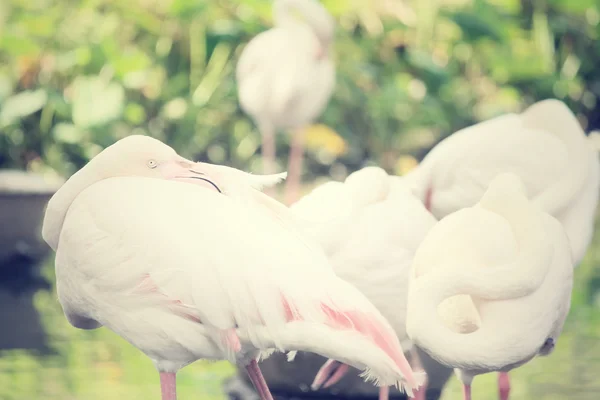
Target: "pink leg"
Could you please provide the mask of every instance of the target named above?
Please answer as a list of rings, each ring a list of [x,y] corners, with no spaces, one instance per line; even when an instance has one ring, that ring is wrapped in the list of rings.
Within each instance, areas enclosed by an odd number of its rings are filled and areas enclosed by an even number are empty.
[[[176,373],[166,372],[160,372],[160,378],[161,388],[162,400],[176,400]]]
[[[379,392],[379,400],[388,400],[389,398],[389,386],[383,386],[385,387],[380,387]]]
[[[255,359],[246,366],[247,372],[254,386],[258,393],[261,400],[273,400],[273,398]]]
[[[420,359],[417,352],[414,347],[411,351],[411,366],[414,371],[423,370],[423,368]],[[413,400],[426,400],[427,380],[426,380],[421,387],[413,391]]]
[[[471,400],[471,385],[469,385],[463,384],[463,390],[464,400]]]
[[[321,368],[318,372],[311,386],[311,390],[317,390],[321,388],[326,388],[331,386],[336,383],[346,374],[349,369],[348,365],[347,365],[335,360],[329,359]]]
[[[508,400],[509,396],[510,388],[510,381],[509,376],[507,372],[499,372],[498,377],[498,382],[499,394],[500,400]]]
[[[298,129],[293,132],[288,165],[288,175],[286,179],[285,196],[285,204],[289,206],[298,199],[299,195],[303,165],[304,141],[304,132],[302,129]]]
[[[262,146],[262,152],[263,174],[274,174],[275,172],[276,142],[275,144],[275,130],[270,126],[261,126]],[[274,196],[274,188],[265,188],[263,191],[270,196]]]

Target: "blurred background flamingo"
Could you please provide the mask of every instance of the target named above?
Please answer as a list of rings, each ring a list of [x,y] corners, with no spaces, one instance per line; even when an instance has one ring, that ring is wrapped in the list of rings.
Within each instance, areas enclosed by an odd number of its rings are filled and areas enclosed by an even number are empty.
[[[288,174],[285,193],[285,200],[288,204],[297,199],[303,166],[304,136],[304,129],[322,113],[332,94],[335,82],[335,69],[331,54],[331,50],[334,33],[334,23],[332,18],[324,7],[316,0],[274,0],[273,5],[275,27],[258,35],[247,44],[239,59],[236,72],[239,101],[243,110],[252,117],[261,132],[262,138],[263,172],[267,174],[275,173],[276,131],[280,129],[293,129],[289,155]]]

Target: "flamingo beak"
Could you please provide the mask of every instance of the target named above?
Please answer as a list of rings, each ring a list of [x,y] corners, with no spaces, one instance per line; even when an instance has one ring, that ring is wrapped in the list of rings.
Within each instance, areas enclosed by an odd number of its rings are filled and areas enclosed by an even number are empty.
[[[179,181],[197,185],[217,192],[222,193],[222,191],[212,178],[201,172],[194,169],[195,163],[182,157],[178,157],[171,161],[167,162],[160,166],[162,174],[165,179]]]

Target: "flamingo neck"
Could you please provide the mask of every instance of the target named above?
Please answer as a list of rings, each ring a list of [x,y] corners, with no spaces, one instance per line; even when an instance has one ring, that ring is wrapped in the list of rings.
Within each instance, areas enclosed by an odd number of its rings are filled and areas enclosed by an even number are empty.
[[[282,27],[293,26],[294,24],[303,23],[310,27],[320,42],[322,49],[318,55],[324,57],[329,53],[329,49],[333,40],[335,25],[332,17],[322,5],[317,0],[276,0],[274,3],[274,15],[275,25]],[[302,17],[298,19],[297,15]]]

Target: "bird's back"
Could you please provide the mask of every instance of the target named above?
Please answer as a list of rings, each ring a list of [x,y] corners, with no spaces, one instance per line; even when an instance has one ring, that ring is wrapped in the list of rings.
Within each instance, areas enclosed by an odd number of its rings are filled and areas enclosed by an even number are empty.
[[[346,183],[331,182],[319,187],[292,207],[293,213],[311,221],[310,231],[319,243],[326,248],[333,269],[336,274],[359,289],[382,313],[391,323],[406,351],[410,346],[405,331],[405,304],[408,282],[408,274],[412,258],[420,242],[436,221],[402,183],[396,181],[381,170],[365,170],[358,171],[363,175],[351,176]]]
[[[457,132],[438,144],[423,161],[422,168],[426,171],[431,171],[430,179],[422,184],[432,187],[431,211],[439,219],[462,208],[474,205],[481,197],[494,177],[501,172],[511,172],[521,177],[526,187],[528,196],[535,197],[554,182],[568,167],[569,155],[560,139],[541,131],[523,127],[519,115],[509,114],[473,126]]]
[[[560,220],[564,225],[572,245],[573,257],[578,261],[582,260],[592,235],[595,209],[598,201],[599,169],[597,150],[585,136],[575,117],[563,103],[553,100],[547,100],[535,104],[520,115],[507,114],[459,131],[444,140],[427,155],[415,176],[423,194],[426,187],[432,188],[431,211],[436,217],[441,218],[462,208],[474,205],[481,197],[495,176],[503,172],[515,173],[524,183],[528,197],[536,201],[543,209]]]

